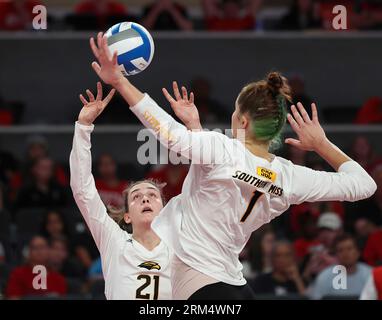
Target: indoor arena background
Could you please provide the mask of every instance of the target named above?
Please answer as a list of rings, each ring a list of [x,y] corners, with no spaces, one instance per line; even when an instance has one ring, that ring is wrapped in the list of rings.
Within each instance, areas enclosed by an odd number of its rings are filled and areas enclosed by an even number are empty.
[[[320,295],[319,273],[328,265],[340,262],[332,238],[343,232],[354,238],[360,256],[353,263],[364,263],[374,267],[382,263],[382,143],[382,63],[382,1],[302,1],[264,0],[256,12],[231,25],[229,20],[217,23],[203,11],[202,0],[179,0],[175,10],[181,11],[185,23],[178,26],[164,9],[162,17],[148,26],[155,40],[155,57],[147,70],[131,79],[138,87],[150,93],[166,110],[171,111],[161,93],[161,87],[170,87],[173,79],[194,91],[203,127],[228,129],[236,95],[245,83],[262,78],[271,70],[281,71],[290,81],[295,102],[301,101],[307,108],[313,100],[318,106],[320,119],[330,139],[364,167],[374,178],[378,186],[376,194],[370,199],[355,203],[305,203],[293,207],[269,224],[255,232],[241,255],[245,275],[258,298],[287,299],[291,298],[308,299],[358,298],[358,296]],[[36,250],[30,240],[39,235],[47,239],[46,262],[49,268],[65,278],[62,295],[39,296],[44,299],[103,299],[103,283],[98,251],[72,197],[69,185],[68,161],[75,121],[82,106],[77,96],[88,88],[94,89],[97,78],[90,65],[93,59],[88,43],[88,38],[120,21],[134,21],[147,25],[147,17],[159,1],[120,0],[123,10],[103,17],[90,15],[77,0],[47,0],[40,3],[47,7],[48,19],[47,30],[33,30],[30,17],[10,17],[9,4],[14,1],[28,8],[40,2],[26,0],[0,0],[0,297],[6,299],[16,280],[15,269],[29,262],[29,250]],[[136,153],[142,142],[137,141],[137,133],[141,126],[121,98],[116,97],[106,111],[96,122],[96,129],[92,137],[93,170],[99,191],[105,202],[120,205],[120,193],[130,181],[151,177],[166,181],[165,195],[168,199],[180,193],[183,180],[187,172],[187,165],[138,164]],[[331,170],[318,156],[284,146],[275,151],[296,163],[323,170]],[[348,30],[332,29],[332,7],[338,4],[345,5],[348,10]],[[296,280],[302,278],[306,287],[305,292],[298,292]],[[17,298],[38,299],[19,292]],[[288,124],[283,137],[293,134]],[[103,1],[93,1],[94,6]]]

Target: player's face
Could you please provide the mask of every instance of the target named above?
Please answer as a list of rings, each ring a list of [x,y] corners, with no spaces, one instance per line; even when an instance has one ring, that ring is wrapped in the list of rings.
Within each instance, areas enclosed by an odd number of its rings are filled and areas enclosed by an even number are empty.
[[[142,183],[133,187],[128,196],[129,212],[125,216],[125,221],[132,224],[134,230],[134,225],[141,224],[150,225],[154,218],[154,217],[158,215],[160,211],[163,207],[163,204],[160,192],[156,187],[149,183]]]

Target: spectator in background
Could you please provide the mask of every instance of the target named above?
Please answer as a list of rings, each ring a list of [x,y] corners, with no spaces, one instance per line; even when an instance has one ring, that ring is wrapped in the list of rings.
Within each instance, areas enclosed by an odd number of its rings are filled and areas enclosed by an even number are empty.
[[[254,291],[255,295],[264,294],[280,296],[284,296],[290,294],[299,294],[303,295],[305,291],[305,286],[299,272],[296,259],[294,253],[293,247],[289,242],[281,241],[275,244],[272,251],[272,272],[259,275],[253,280],[248,282]]]
[[[174,165],[171,162],[167,164],[155,167],[151,170],[150,170],[146,176],[146,179],[152,179],[160,182],[164,181],[166,182],[162,190],[164,198],[168,201],[173,197],[179,195],[181,192],[184,180],[188,173],[188,166],[183,164]]]
[[[357,242],[358,246],[363,253],[364,250],[367,242],[369,238],[372,234],[378,230],[378,226],[376,224],[373,220],[369,218],[367,214],[364,214],[364,215],[357,218],[354,224],[354,229]]]
[[[88,271],[88,277],[90,281],[94,281],[98,280],[103,279],[102,267],[101,258],[99,257],[98,259],[93,262]]]
[[[360,299],[363,300],[382,300],[382,267],[378,267],[373,269],[372,273],[362,291]]]
[[[22,166],[20,171],[17,171],[12,175],[12,179],[10,180],[11,198],[14,199],[17,192],[21,186],[31,182],[30,179],[31,178],[30,174],[32,166],[36,161],[38,159],[46,157],[49,157],[49,148],[47,140],[43,136],[39,135],[33,135],[27,138],[27,144],[25,160]],[[61,164],[54,163],[54,175],[55,179],[60,185],[64,187],[68,186],[69,181],[66,173],[64,169]]]
[[[370,173],[378,164],[382,164],[381,158],[376,155],[369,141],[365,136],[359,135],[354,140],[352,144],[350,152],[350,156],[361,165],[364,169]]]
[[[378,124],[382,123],[382,99],[379,97],[371,97],[365,102],[359,110],[354,121],[355,124]]]
[[[203,123],[209,123],[226,122],[230,116],[227,111],[227,109],[218,102],[211,97],[212,89],[209,80],[201,76],[194,78],[191,82],[191,90],[194,94],[195,100],[195,104],[198,108],[200,120]]]
[[[0,94],[0,126],[8,126],[20,123],[22,118],[25,106],[22,102],[18,101],[14,101],[10,102],[4,100],[2,96]],[[1,3],[0,1],[0,5],[1,7]],[[1,16],[1,11],[0,14]],[[1,32],[1,27],[0,30]]]
[[[378,266],[382,265],[382,229],[378,228],[370,234],[367,240],[363,253],[363,258],[365,262],[372,266]]]
[[[317,217],[308,210],[304,212],[298,216],[299,227],[298,232],[298,237],[293,244],[296,256],[299,262],[301,262],[307,254],[308,254],[312,247],[319,245],[319,241],[317,239],[317,230],[318,232],[317,223]]]
[[[335,239],[343,232],[342,227],[342,221],[336,213],[330,212],[325,212],[319,216],[317,223],[318,232],[316,239],[316,244],[309,247],[306,258],[302,265],[303,271],[303,277],[306,282],[310,282],[323,270],[329,266],[334,264],[338,261],[334,254],[333,249]]]
[[[147,29],[154,30],[179,30],[188,31],[193,29],[193,24],[188,18],[186,8],[176,2],[169,0],[158,0],[144,8],[142,23]]]
[[[21,188],[15,204],[16,208],[49,207],[55,207],[64,206],[67,201],[66,193],[63,187],[59,185],[54,176],[54,165],[52,160],[47,157],[37,158],[31,168],[31,173],[32,181]]]
[[[356,9],[352,18],[353,23],[355,28],[362,30],[378,30],[382,29],[382,3],[378,0],[360,0],[356,2]]]
[[[70,252],[68,242],[65,238],[54,238],[50,243],[49,265],[52,270],[61,274],[66,277],[73,278],[82,278],[86,276],[87,271],[74,257],[70,256]]]
[[[107,207],[109,205],[118,208],[123,206],[124,202],[123,198],[122,193],[128,186],[128,182],[120,179],[117,174],[117,165],[114,159],[110,154],[104,153],[99,158],[97,162],[98,176],[96,179],[96,187],[102,200]]]
[[[269,273],[272,271],[272,253],[274,245],[276,240],[276,236],[270,224],[265,226],[253,233],[248,255],[252,273],[251,277],[255,277],[260,274]]]
[[[338,273],[333,272],[334,265],[331,266],[323,270],[317,277],[312,288],[311,296],[315,299],[320,299],[326,296],[360,296],[363,288],[371,273],[371,268],[367,265],[358,261],[360,257],[360,252],[357,246],[356,240],[350,235],[346,234],[341,234],[335,241],[334,248],[338,261],[338,265],[344,266],[346,269],[346,288],[336,289],[333,285],[334,277],[338,276]]]
[[[322,25],[319,12],[319,7],[318,3],[312,0],[294,0],[287,14],[281,19],[278,29],[285,30],[297,30],[316,29],[321,28]]]
[[[76,26],[76,29],[87,30],[95,29],[100,30],[105,30],[112,25],[118,22],[125,21],[127,16],[127,10],[123,4],[115,0],[84,0],[78,4],[75,8],[75,16],[70,17],[70,21],[68,21]]]
[[[42,4],[41,2],[36,0],[10,0],[6,1],[0,1],[0,30],[15,31],[24,30],[28,30],[32,29],[32,22],[34,17],[33,10],[34,6]]]
[[[62,214],[58,211],[54,210],[50,210],[44,215],[41,230],[41,235],[45,237],[49,242],[51,242],[56,239],[70,239],[70,234],[69,229]]]
[[[46,239],[40,236],[35,236],[30,240],[29,247],[29,251],[27,263],[24,265],[16,268],[11,272],[6,289],[6,297],[10,299],[18,299],[26,296],[35,295],[56,295],[60,296],[66,294],[67,288],[65,278],[60,274],[48,268],[49,262],[49,247]],[[34,288],[34,283],[33,279],[36,277],[36,273],[33,273],[33,268],[37,265],[45,266],[47,268],[46,289]]]
[[[203,0],[203,8],[206,27],[208,31],[237,31],[254,30],[256,25],[256,15],[262,3],[262,0],[249,0],[245,2],[241,0]]]

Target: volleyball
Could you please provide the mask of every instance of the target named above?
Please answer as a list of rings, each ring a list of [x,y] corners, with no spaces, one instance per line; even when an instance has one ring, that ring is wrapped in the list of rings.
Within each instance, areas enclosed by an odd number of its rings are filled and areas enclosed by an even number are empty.
[[[128,76],[138,74],[147,68],[151,62],[154,55],[154,42],[152,37],[148,31],[144,27],[139,24],[131,22],[122,22],[115,25],[108,29],[105,35],[108,39],[108,45],[111,52],[113,53],[117,50],[118,58],[118,63],[124,76]]]

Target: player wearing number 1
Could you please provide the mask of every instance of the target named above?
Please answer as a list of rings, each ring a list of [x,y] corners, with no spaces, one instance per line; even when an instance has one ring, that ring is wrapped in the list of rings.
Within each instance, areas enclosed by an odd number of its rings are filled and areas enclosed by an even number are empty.
[[[252,83],[244,87],[238,96],[232,118],[233,140],[218,132],[192,132],[176,121],[153,101],[148,94],[144,94],[123,77],[115,60],[108,49],[106,40],[101,33],[98,37],[98,46],[91,40],[91,45],[98,62],[93,62],[93,68],[102,80],[117,89],[130,106],[131,110],[145,126],[152,129],[158,139],[172,151],[180,153],[192,161],[188,175],[184,182],[181,194],[170,201],[153,221],[152,228],[168,245],[173,247],[175,255],[172,270],[173,299],[251,299],[253,295],[242,274],[239,254],[254,231],[286,211],[290,205],[308,201],[324,201],[328,200],[355,201],[369,197],[376,191],[376,184],[361,166],[346,155],[329,141],[319,123],[316,106],[312,104],[312,120],[302,105],[292,106],[291,111],[293,115],[287,114],[287,103],[289,88],[285,79],[278,72],[270,73],[265,80]],[[287,118],[299,139],[287,139],[286,143],[305,150],[315,151],[338,172],[315,171],[269,153],[270,144],[281,132]],[[164,90],[166,96],[171,105],[178,102]]]

